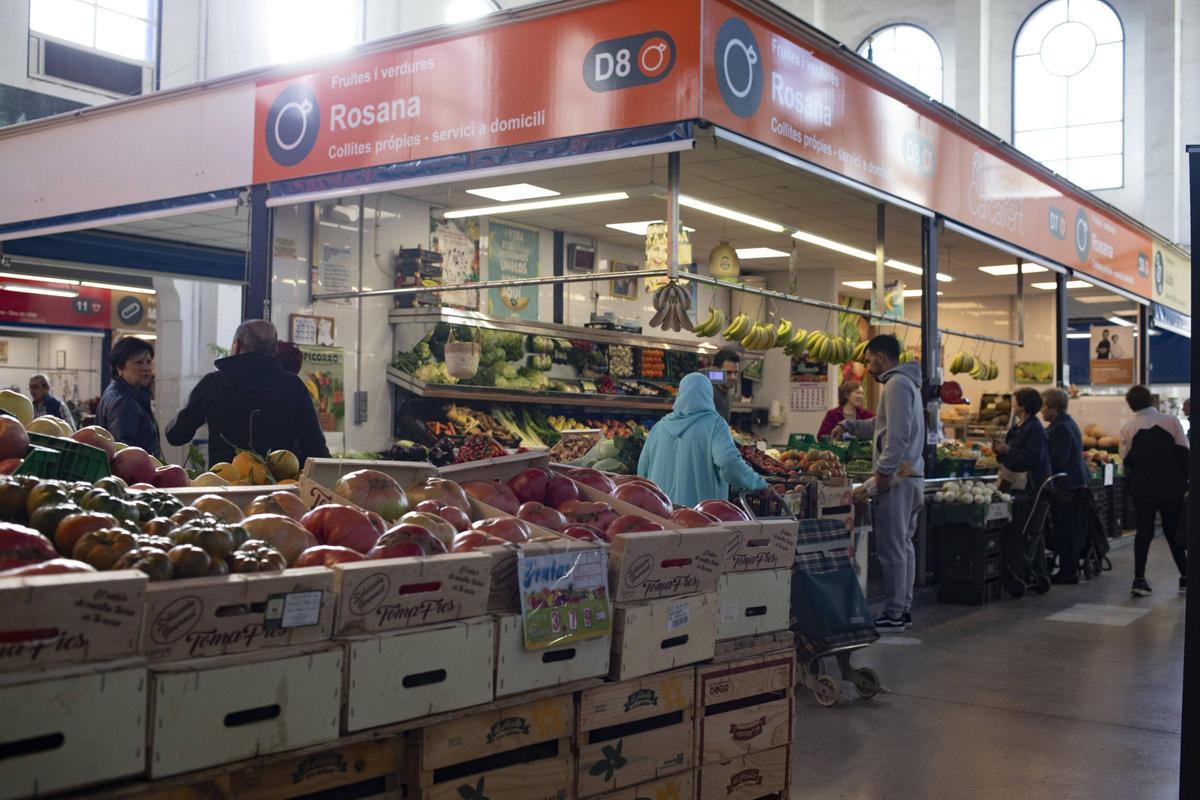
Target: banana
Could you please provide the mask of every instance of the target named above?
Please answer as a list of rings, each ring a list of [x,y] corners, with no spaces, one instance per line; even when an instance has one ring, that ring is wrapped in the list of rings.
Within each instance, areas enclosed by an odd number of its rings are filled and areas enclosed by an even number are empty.
[[[752,324],[745,313],[739,313],[730,323],[725,329],[722,335],[726,340],[740,339],[747,335],[750,329]]]
[[[776,333],[777,333],[777,341],[786,341],[788,337],[793,329],[793,325],[790,321],[785,319],[779,323]]]

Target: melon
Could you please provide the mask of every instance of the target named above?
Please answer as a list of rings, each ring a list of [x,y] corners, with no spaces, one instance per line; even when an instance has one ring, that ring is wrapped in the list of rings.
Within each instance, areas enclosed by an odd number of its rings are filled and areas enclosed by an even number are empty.
[[[1089,434],[1082,437],[1082,446],[1085,448],[1094,448],[1098,446],[1098,439]]]
[[[1115,437],[1107,436],[1097,439],[1097,446],[1102,449],[1109,450],[1116,450],[1119,446],[1119,441]]]
[[[32,402],[29,398],[17,392],[5,389],[0,391],[0,409],[19,420],[23,426],[27,426],[34,420],[35,414]]]

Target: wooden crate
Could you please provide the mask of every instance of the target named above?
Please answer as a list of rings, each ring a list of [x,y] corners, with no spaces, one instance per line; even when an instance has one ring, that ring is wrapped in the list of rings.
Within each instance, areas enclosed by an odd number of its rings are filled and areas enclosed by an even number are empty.
[[[152,667],[150,675],[150,777],[155,778],[187,772],[264,754],[286,751],[337,739],[341,703],[343,652],[339,646],[326,646],[262,652],[252,655],[228,656]]]
[[[738,638],[787,629],[790,621],[791,568],[722,574],[718,589],[719,618],[716,636],[718,640]]]
[[[40,669],[74,663],[103,661],[139,654],[145,606],[146,575],[134,569],[115,572],[0,578],[0,672]]]
[[[302,645],[328,640],[332,635],[334,614],[333,572],[322,567],[289,569],[283,573],[234,575],[180,580],[150,584],[146,590],[146,614],[143,650],[152,662],[180,661],[213,656],[247,654],[266,648]]]
[[[614,602],[635,602],[662,597],[715,591],[721,571],[722,555],[729,532],[716,528],[690,531],[643,532],[632,534],[619,534],[613,537],[609,557],[609,591]]]
[[[486,610],[489,589],[491,559],[483,553],[458,553],[445,555],[347,563],[332,566],[337,607],[333,635],[343,637],[405,629],[482,615]]]
[[[47,671],[8,674],[0,677],[0,792],[0,798],[39,796],[140,774],[145,768],[147,670],[143,659],[128,659],[107,664],[75,665]]]
[[[547,449],[536,448],[524,453],[514,453],[500,457],[444,466],[436,469],[440,476],[459,483],[477,480],[497,480],[506,481],[526,469],[538,467],[545,469],[549,467],[550,462]]]
[[[493,698],[494,624],[490,616],[399,632],[357,638],[346,641],[347,658],[343,729],[353,732],[489,702]]]
[[[722,572],[737,572],[789,568],[794,563],[796,542],[798,535],[798,522],[794,520],[765,520],[749,522],[728,522],[720,524],[728,533],[727,545],[722,566]]]
[[[795,636],[788,630],[733,639],[716,641],[713,663],[724,663],[782,651],[795,652]]]
[[[613,651],[610,663],[610,678],[624,680],[711,659],[714,653],[717,624],[717,596],[715,592],[681,597],[669,597],[638,604],[614,607]]]
[[[298,493],[298,487],[294,485],[273,485],[239,486],[187,487],[160,489],[155,490],[164,492],[173,496],[185,505],[190,505],[201,496],[211,494],[228,500],[243,509],[256,499],[265,495],[280,491]]]
[[[611,643],[610,636],[578,642],[565,646],[533,651],[525,649],[522,616],[518,614],[502,614],[496,616],[495,696],[500,697],[608,674]]]
[[[578,770],[577,793],[582,798],[631,787],[669,775],[690,770],[693,765],[695,672],[692,667],[667,673],[597,687],[580,692],[577,736]]]
[[[425,462],[409,462],[378,460],[319,458],[309,457],[303,466],[302,476],[330,490],[341,476],[360,469],[370,469],[382,472],[393,478],[402,488],[406,488],[414,483],[424,481],[425,478],[436,474],[437,470],[432,464]]]
[[[593,800],[695,800],[695,771],[691,770],[629,788],[596,796]]]
[[[697,766],[717,764],[750,754],[790,744],[794,701],[794,654],[789,650],[768,655],[719,665],[708,665],[697,668],[696,724]]]
[[[574,760],[570,742],[575,729],[574,696],[569,693],[522,704],[493,709],[425,727],[410,733],[408,765],[405,776],[410,797],[432,800],[445,798],[486,797],[492,800],[535,798],[555,799],[573,796]]]
[[[752,754],[726,762],[703,767],[697,771],[698,800],[786,800],[790,783],[790,746],[784,746],[775,749]]]

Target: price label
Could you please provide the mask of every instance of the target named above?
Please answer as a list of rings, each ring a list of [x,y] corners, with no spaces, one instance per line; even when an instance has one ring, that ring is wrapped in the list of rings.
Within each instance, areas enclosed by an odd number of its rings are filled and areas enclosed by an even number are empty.
[[[267,630],[286,629],[319,625],[323,592],[319,590],[311,590],[270,596],[267,602],[267,608],[265,613],[264,626]]]
[[[666,627],[668,631],[673,631],[677,629],[688,625],[690,617],[690,601],[683,601],[670,606],[667,611]]]

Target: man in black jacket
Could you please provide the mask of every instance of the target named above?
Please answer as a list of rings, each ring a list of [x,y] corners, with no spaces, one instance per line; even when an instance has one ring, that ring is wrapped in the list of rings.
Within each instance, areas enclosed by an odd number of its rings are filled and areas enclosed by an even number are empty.
[[[264,455],[273,450],[286,449],[294,452],[303,466],[307,457],[328,457],[329,453],[310,394],[299,377],[285,371],[276,357],[277,335],[274,326],[267,320],[249,320],[238,327],[230,356],[215,361],[216,370],[203,377],[191,393],[186,405],[166,429],[167,441],[176,446],[188,443],[202,425],[208,424],[210,465],[232,459],[236,453],[235,447],[250,449]]]

